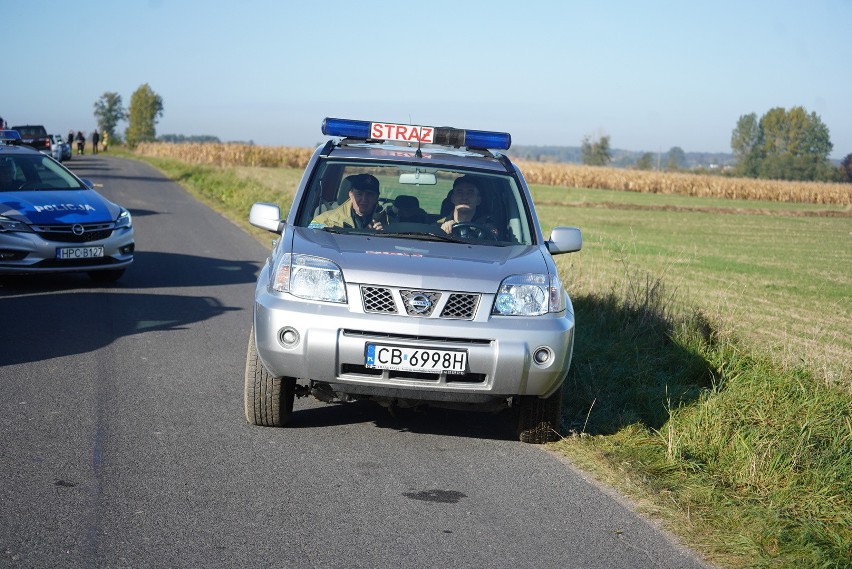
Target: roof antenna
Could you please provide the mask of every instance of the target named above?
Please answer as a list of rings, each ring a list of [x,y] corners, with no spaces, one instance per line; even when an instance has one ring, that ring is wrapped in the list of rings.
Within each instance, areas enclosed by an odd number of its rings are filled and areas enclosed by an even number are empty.
[[[418,127],[418,134],[417,139],[418,145],[415,154],[415,158],[422,158],[422,153],[421,149],[422,141],[421,139],[422,135],[422,131]],[[413,124],[413,123],[409,114],[409,124]]]

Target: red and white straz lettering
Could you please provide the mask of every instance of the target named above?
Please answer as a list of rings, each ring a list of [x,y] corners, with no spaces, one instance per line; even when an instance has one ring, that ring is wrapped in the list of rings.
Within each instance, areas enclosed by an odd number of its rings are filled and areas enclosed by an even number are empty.
[[[399,140],[408,142],[419,141],[422,143],[432,143],[434,139],[434,128],[425,126],[399,124],[385,123],[371,123],[370,134],[371,138],[379,140]]]

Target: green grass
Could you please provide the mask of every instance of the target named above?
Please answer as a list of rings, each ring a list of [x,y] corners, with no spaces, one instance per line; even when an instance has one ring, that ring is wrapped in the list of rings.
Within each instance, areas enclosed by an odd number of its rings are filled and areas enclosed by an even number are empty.
[[[713,200],[675,196],[640,195],[623,192],[605,192],[623,196],[631,202],[640,196],[648,207],[662,206],[661,201],[697,208],[691,211],[673,211],[660,208],[639,211],[621,206],[608,195],[609,208],[541,205],[537,207],[543,226],[575,225],[583,229],[584,245],[581,253],[557,258],[571,295],[593,292],[623,276],[624,264],[663,280],[681,304],[702,306],[754,348],[770,353],[780,364],[793,366],[805,363],[828,382],[852,386],[852,217],[803,217],[775,214],[709,213],[697,210]],[[597,190],[562,190],[566,194],[596,195]],[[731,201],[726,208],[733,211],[750,204]]]
[[[550,447],[634,499],[640,510],[661,520],[686,543],[722,567],[852,568],[852,408],[849,370],[852,315],[850,217],[803,216],[827,209],[823,206],[756,203],[603,191],[536,187],[534,192],[543,226],[576,225],[584,229],[584,251],[555,258],[575,304],[578,326],[563,415],[564,439]],[[288,206],[301,171],[282,169],[222,169],[159,161],[150,161],[202,199],[246,227],[249,204],[261,200]],[[254,231],[266,243],[269,233]]]
[[[674,533],[719,565],[731,567],[849,567],[852,560],[852,411],[848,393],[819,381],[809,369],[777,365],[769,356],[745,347],[698,308],[691,312],[677,311],[671,295],[660,281],[629,274],[608,289],[573,297],[578,322],[574,361],[569,374],[563,412],[563,432],[569,436],[552,446],[578,465],[635,499],[640,510],[663,520]]]

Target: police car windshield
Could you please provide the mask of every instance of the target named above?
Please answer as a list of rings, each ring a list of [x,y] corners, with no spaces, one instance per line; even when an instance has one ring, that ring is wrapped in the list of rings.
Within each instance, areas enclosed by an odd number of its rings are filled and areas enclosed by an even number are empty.
[[[533,244],[525,202],[514,177],[506,173],[486,172],[398,163],[379,164],[328,159],[319,165],[307,191],[303,194],[296,225],[339,233],[358,233],[373,231],[404,238],[467,241],[499,246]]]
[[[78,180],[63,167],[42,154],[0,154],[0,191],[7,192],[13,191],[54,190],[76,190],[85,188]]]

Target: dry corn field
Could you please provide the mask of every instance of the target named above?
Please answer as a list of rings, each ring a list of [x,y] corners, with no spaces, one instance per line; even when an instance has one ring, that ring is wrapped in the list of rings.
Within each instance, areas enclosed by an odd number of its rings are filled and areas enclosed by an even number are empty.
[[[642,193],[675,194],[702,197],[836,205],[852,205],[852,184],[764,180],[684,173],[634,170],[566,164],[558,164],[523,161],[517,162],[528,183],[579,188],[618,190]]]
[[[150,157],[170,158],[189,163],[210,165],[224,167],[282,167],[304,169],[313,152],[313,148],[289,147],[273,147],[243,144],[187,143],[144,143],[137,146],[135,153]]]
[[[528,183],[579,188],[618,190],[643,193],[673,194],[703,197],[833,205],[852,205],[852,184],[779,181],[667,172],[647,171],[565,164],[519,161],[519,165]],[[313,148],[291,147],[274,147],[239,144],[183,143],[144,143],[137,146],[136,153],[146,156],[177,159],[185,162],[226,167],[242,166],[259,167],[283,167],[303,169],[313,152]]]

